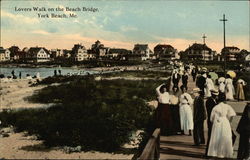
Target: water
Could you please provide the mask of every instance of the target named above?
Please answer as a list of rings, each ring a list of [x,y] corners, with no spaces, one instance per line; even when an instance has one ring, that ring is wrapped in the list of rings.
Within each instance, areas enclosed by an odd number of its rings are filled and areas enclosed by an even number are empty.
[[[17,67],[1,67],[0,70],[0,74],[4,74],[6,76],[4,77],[11,76],[13,75],[11,73],[14,69],[14,73],[19,79],[19,73],[21,72],[22,79],[23,78],[25,78],[27,74],[28,74],[33,77],[34,76],[38,73],[41,75],[39,76],[43,78],[47,77],[52,76],[54,75],[54,71],[57,70],[57,75],[59,75],[58,70],[61,70],[61,74],[63,75],[74,74],[83,75],[90,74],[94,74],[99,73],[99,71],[95,71],[91,70],[78,68],[60,67],[53,67],[49,68],[43,67],[39,68],[35,68]]]

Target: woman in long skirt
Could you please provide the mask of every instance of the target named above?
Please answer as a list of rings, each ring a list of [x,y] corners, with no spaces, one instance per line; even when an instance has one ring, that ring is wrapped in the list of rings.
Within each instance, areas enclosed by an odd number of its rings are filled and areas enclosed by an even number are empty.
[[[156,127],[159,127],[161,130],[161,134],[164,135],[170,135],[172,134],[173,124],[171,114],[170,106],[169,104],[170,100],[169,94],[167,91],[167,87],[164,83],[156,88],[156,92],[158,97],[158,106],[156,110]]]
[[[221,98],[221,102],[213,108],[210,118],[210,119],[213,124],[212,128],[211,137],[208,150],[208,156],[210,156],[222,158],[231,158],[233,154],[233,150],[232,133],[230,124],[230,120],[232,120],[232,117],[237,115],[233,109],[230,105],[224,103],[223,101],[225,101],[225,97]]]
[[[227,77],[225,81],[225,90],[226,100],[234,100],[234,97],[233,97],[235,93],[235,90],[233,85],[233,81],[229,75],[227,75]]]
[[[191,107],[192,103],[193,105],[193,100],[189,94],[187,93],[185,93],[180,96],[180,106],[179,110],[180,114],[180,122],[182,133],[183,134],[187,133],[188,131],[190,136],[191,135],[191,131],[192,131],[194,127],[193,120],[193,115]]]
[[[241,101],[245,100],[244,88],[243,88],[246,84],[246,82],[244,80],[240,79],[237,81],[237,83],[236,96],[238,101],[243,100]]]

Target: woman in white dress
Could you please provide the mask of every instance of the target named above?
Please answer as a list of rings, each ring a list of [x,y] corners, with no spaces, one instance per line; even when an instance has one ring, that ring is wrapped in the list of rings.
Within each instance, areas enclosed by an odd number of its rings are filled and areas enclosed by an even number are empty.
[[[213,108],[213,109],[211,113],[210,119],[213,124],[212,128],[211,137],[208,150],[208,156],[210,156],[222,158],[231,158],[233,154],[232,134],[231,130],[230,121],[232,120],[233,116],[236,116],[236,114],[232,107],[229,105],[224,103],[223,101],[225,100],[225,96],[221,98],[221,102]]]
[[[206,97],[211,97],[211,90],[214,90],[214,85],[213,80],[212,80],[210,75],[207,75],[206,81],[205,96]]]
[[[243,100],[245,100],[244,87],[246,84],[246,82],[244,80],[240,79],[238,79],[237,83],[236,96],[238,101]]]
[[[184,134],[188,132],[189,132],[189,135],[191,135],[191,131],[192,131],[194,126],[193,121],[193,115],[191,107],[192,103],[193,105],[193,100],[189,93],[183,93],[180,97],[180,105],[179,103],[180,107],[179,109],[180,115],[180,122],[182,134]]]
[[[225,85],[225,90],[226,100],[234,100],[234,97],[233,97],[235,93],[235,90],[233,85],[233,81],[229,75],[226,76]]]
[[[225,93],[225,78],[224,77],[220,77],[218,80],[219,88],[219,92],[221,93]]]

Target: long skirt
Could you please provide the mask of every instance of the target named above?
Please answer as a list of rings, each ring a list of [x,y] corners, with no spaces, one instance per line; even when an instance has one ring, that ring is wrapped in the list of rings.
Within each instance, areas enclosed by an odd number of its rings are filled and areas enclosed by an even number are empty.
[[[243,85],[241,84],[237,84],[237,86],[236,95],[238,100],[245,100],[245,96],[243,88]]]
[[[183,130],[186,134],[189,130],[193,130],[194,126],[193,119],[192,110],[190,106],[186,104],[182,105],[181,104],[179,110],[180,116],[180,122],[181,130]]]
[[[157,108],[156,111],[156,127],[160,128],[161,130],[161,134],[164,135],[171,135],[173,131],[173,125],[171,113],[170,106],[169,104],[163,104],[159,103]]]
[[[240,133],[240,138],[238,152],[237,159],[247,159],[249,158],[250,146],[250,141],[249,137],[250,138],[248,134],[246,133],[244,134],[243,132],[241,135]]]
[[[232,134],[230,124],[227,118],[225,117],[221,117],[218,121],[216,120],[214,121],[212,129],[211,137],[208,150],[208,156],[210,156],[222,158],[232,158],[233,153],[233,149]]]
[[[170,106],[171,110],[171,114],[173,125],[173,133],[176,134],[176,133],[181,131],[180,121],[179,106],[178,104],[176,105],[171,104]]]

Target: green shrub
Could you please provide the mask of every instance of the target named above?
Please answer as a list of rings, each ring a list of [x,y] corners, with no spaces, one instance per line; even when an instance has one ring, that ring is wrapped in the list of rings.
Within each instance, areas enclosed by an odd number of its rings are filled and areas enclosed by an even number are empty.
[[[69,83],[58,85],[60,86],[49,86],[41,90],[28,99],[33,102],[46,103],[55,103],[55,105],[46,109],[29,109],[17,111],[4,112],[0,113],[0,119],[6,125],[14,125],[17,131],[28,131],[29,134],[34,134],[48,146],[81,146],[83,150],[115,151],[122,145],[130,141],[131,132],[141,129],[145,130],[147,134],[154,129],[153,116],[154,112],[146,103],[147,101],[155,99],[155,88],[160,84],[164,82],[151,80],[145,81],[136,81],[118,80],[112,81],[106,80],[96,81],[92,78],[88,77],[89,78],[80,78]]]

